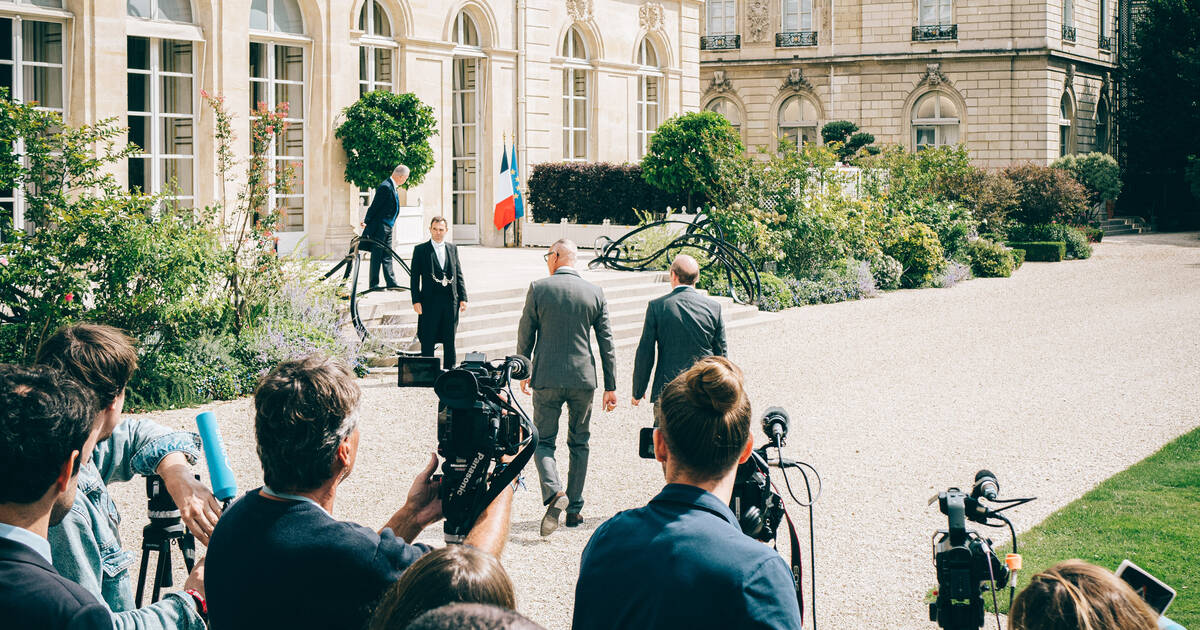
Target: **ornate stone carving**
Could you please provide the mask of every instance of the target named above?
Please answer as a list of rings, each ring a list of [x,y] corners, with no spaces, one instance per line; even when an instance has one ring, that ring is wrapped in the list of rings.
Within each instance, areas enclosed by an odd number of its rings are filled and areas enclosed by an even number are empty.
[[[770,31],[769,6],[767,0],[752,0],[749,4],[747,12],[748,41],[765,41]]]
[[[1112,72],[1105,72],[1103,77],[1102,82],[1100,89],[1100,94],[1103,98],[1109,96],[1112,84]]]
[[[787,76],[782,83],[779,91],[795,91],[812,90],[812,86],[803,75],[801,68],[790,68]]]
[[[1066,73],[1064,85],[1064,89],[1070,89],[1073,85],[1076,73],[1076,65],[1073,63],[1068,63],[1066,69]]]
[[[566,6],[569,16],[576,21],[586,21],[591,19],[593,15],[594,0],[566,0]]]
[[[926,71],[920,83],[933,87],[935,87],[944,83],[949,83],[949,78],[940,70],[940,63],[930,63],[926,65]]]
[[[721,93],[733,91],[732,81],[728,79],[724,70],[715,70],[708,89],[709,92]]]
[[[644,30],[649,31],[657,30],[663,27],[665,22],[665,11],[662,3],[646,1],[639,10],[639,19],[640,25]]]

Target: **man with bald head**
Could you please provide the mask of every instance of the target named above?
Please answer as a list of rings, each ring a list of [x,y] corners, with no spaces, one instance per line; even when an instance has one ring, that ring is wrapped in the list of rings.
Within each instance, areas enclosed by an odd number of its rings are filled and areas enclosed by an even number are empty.
[[[558,528],[562,512],[566,510],[566,526],[575,527],[582,523],[583,491],[589,451],[591,409],[597,383],[594,357],[591,348],[591,331],[595,331],[604,373],[603,409],[610,412],[616,404],[615,352],[606,299],[600,287],[584,280],[576,269],[577,247],[571,240],[561,239],[553,244],[544,256],[550,276],[533,282],[528,291],[518,331],[518,354],[533,358],[532,376],[520,384],[527,395],[531,382],[533,389],[534,422],[539,435],[534,457],[547,510],[541,524],[541,535],[546,536]],[[554,456],[560,417],[564,403],[568,408],[568,446],[570,453],[568,481],[564,492]]]
[[[636,354],[633,378],[632,403],[636,407],[645,396],[653,365],[654,373],[651,402],[656,403],[665,384],[692,366],[697,360],[711,355],[726,356],[725,328],[720,303],[696,291],[694,287],[699,274],[699,267],[695,258],[681,253],[673,261],[670,270],[671,292],[650,302],[647,308],[644,326]]]

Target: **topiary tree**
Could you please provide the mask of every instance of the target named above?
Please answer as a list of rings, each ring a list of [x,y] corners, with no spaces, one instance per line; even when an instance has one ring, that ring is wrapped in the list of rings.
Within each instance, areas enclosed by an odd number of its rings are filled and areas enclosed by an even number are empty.
[[[689,207],[693,197],[707,197],[711,186],[721,178],[723,166],[744,154],[744,147],[739,134],[722,115],[710,111],[700,111],[673,117],[660,125],[650,139],[648,150],[642,161],[643,176],[648,183],[668,193],[687,194]]]
[[[391,174],[396,165],[403,164],[411,170],[405,188],[420,184],[435,162],[429,139],[438,132],[433,109],[422,103],[413,93],[395,94],[384,91],[374,91],[364,95],[354,104],[343,110],[345,121],[336,128],[336,134],[347,154],[345,180],[362,189],[372,189]]]
[[[837,150],[839,160],[844,162],[864,148],[868,153],[875,154],[880,152],[879,148],[874,146],[875,137],[869,133],[859,131],[859,127],[851,121],[841,120],[839,121],[832,121],[823,126],[821,132],[822,138],[825,144],[839,143]]]
[[[1077,181],[1087,189],[1090,203],[1094,204],[1109,200],[1115,200],[1119,196],[1122,186],[1119,166],[1113,157],[1104,153],[1094,152],[1089,154],[1064,156],[1051,163],[1053,167],[1065,170],[1072,174]]]

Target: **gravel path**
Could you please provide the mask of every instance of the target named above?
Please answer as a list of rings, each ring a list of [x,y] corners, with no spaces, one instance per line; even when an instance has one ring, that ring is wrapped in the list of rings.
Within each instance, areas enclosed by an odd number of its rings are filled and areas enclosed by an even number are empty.
[[[977,279],[948,290],[897,291],[877,299],[792,310],[774,323],[730,332],[730,356],[745,369],[756,410],[779,404],[791,413],[792,429],[786,455],[812,463],[824,477],[825,492],[816,507],[818,625],[827,628],[931,628],[921,597],[935,581],[928,538],[946,519],[925,500],[950,485],[969,485],[976,470],[987,467],[998,474],[1003,495],[1040,497],[1011,514],[1020,531],[1027,529],[1103,480],[1200,423],[1200,343],[1194,333],[1200,320],[1200,244],[1196,234],[1118,236],[1102,243],[1091,260],[1026,265],[1010,279]],[[637,429],[650,423],[649,409],[628,406],[633,348],[619,351],[619,409],[594,416],[585,526],[540,539],[536,530],[542,511],[532,466],[530,490],[516,495],[512,537],[502,558],[517,585],[519,610],[553,630],[569,627],[578,557],[595,527],[619,510],[644,504],[663,485],[659,466],[636,458]],[[428,391],[400,390],[384,379],[364,380],[363,434],[357,468],[338,498],[336,516],[377,527],[398,507],[412,478],[435,446],[434,396]],[[243,491],[262,482],[254,448],[250,402],[244,400],[206,406],[221,418],[226,445]],[[137,548],[145,518],[141,483],[117,485],[114,495],[124,514],[123,533],[127,546]],[[196,409],[152,414],[168,425],[191,426]],[[440,545],[441,529],[435,526],[420,539]],[[807,517],[793,505],[790,510],[805,529]]]

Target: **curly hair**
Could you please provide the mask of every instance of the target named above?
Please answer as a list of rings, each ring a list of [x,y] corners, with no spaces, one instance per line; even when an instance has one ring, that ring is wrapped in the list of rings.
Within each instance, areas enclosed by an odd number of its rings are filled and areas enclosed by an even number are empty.
[[[297,359],[284,361],[261,379],[255,394],[257,451],[262,465],[266,484],[276,491],[308,491],[319,487],[331,478],[335,455],[342,440],[354,431],[360,391],[349,368],[341,361],[319,353]]]

